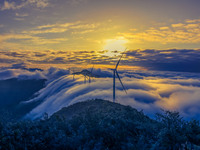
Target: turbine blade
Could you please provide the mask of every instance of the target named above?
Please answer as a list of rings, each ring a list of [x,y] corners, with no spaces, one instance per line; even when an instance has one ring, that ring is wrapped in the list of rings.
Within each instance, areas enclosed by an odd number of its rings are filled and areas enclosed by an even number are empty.
[[[116,65],[116,66],[115,70],[117,70],[117,68],[120,62],[122,57],[123,57],[124,54],[127,49],[127,47],[122,54]]]
[[[118,70],[115,71],[118,78],[123,88],[123,89],[127,95],[127,92],[123,84],[117,71]]]
[[[94,64],[91,70],[91,74],[93,72]]]

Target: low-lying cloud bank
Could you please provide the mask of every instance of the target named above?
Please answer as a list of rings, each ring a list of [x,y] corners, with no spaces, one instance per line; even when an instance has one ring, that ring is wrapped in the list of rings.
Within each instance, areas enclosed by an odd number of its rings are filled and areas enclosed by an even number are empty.
[[[18,64],[14,64],[10,67],[5,67],[0,69],[0,80],[5,80],[13,78],[16,78],[20,80],[27,80],[36,79],[34,80],[44,79],[48,80],[47,84],[48,83],[52,81],[57,78],[62,77],[60,76],[66,75],[70,73],[70,70],[66,70],[53,67],[47,68],[49,69],[44,70],[37,68],[27,68],[25,63],[20,63]]]
[[[127,95],[123,90],[117,78],[116,81],[116,101],[124,105],[129,105],[140,110],[142,109],[145,113],[151,116],[155,113],[161,111],[161,109],[174,110],[179,111],[185,118],[189,119],[193,118],[200,119],[200,81],[199,74],[195,73],[191,73],[159,71],[142,71],[120,70],[118,71],[127,90]],[[74,81],[70,70],[59,69],[54,67],[44,70],[26,68],[24,64],[17,64],[7,68],[0,69],[0,80],[15,78],[22,80],[36,79],[46,79],[46,87],[40,90],[35,96],[35,97],[19,104],[22,106],[30,105],[35,106],[26,116],[28,118],[35,119],[42,116],[46,112],[50,115],[62,108],[77,102],[98,98],[112,101],[112,71],[99,69],[94,68],[93,73],[101,77],[99,78],[92,78],[92,83],[84,84],[84,78],[80,75],[76,75]]]
[[[186,72],[200,72],[200,68],[198,67],[200,64],[199,58],[200,56],[200,50],[184,49],[178,49],[158,50],[150,50],[146,49],[148,50],[132,50],[127,52],[126,55],[129,59],[127,63],[137,66],[140,66],[145,68],[149,70],[166,71]],[[129,60],[133,60],[132,63]]]
[[[163,71],[187,72],[196,72],[200,73],[200,67],[199,69],[200,63],[199,59],[200,57],[200,50],[188,49],[175,49],[161,50],[148,49],[144,50],[127,50],[120,64],[123,65],[141,68],[148,70]],[[17,63],[17,64],[21,63],[22,57],[25,62],[32,64],[66,64],[66,67],[71,64],[77,66],[84,65],[84,66],[93,64],[100,65],[115,65],[117,60],[119,57],[120,52],[116,51],[112,52],[113,56],[106,55],[107,51],[61,51],[49,50],[47,51],[38,52],[30,51],[0,51],[0,62],[9,64],[13,63]]]
[[[1,70],[0,73],[0,80],[4,80],[13,78],[24,79],[22,80],[29,79],[46,79],[46,78],[42,73],[38,72],[30,72],[25,70],[17,69],[10,69],[6,70]]]
[[[120,71],[120,75],[125,86],[127,90],[127,95],[123,90],[117,79],[116,82],[116,98],[118,103],[125,105],[129,105],[140,110],[143,110],[147,115],[153,116],[157,112],[161,111],[161,109],[174,110],[178,111],[187,119],[195,118],[200,120],[200,79],[198,78],[198,74],[192,73],[186,73],[166,72],[134,71]],[[112,101],[112,77],[110,76],[112,72],[104,70],[104,71],[95,69],[94,72],[99,72],[105,77],[97,78],[93,78],[91,83],[84,84],[83,81],[84,80],[82,76],[75,76],[75,80],[73,80],[73,76],[68,74],[56,79],[51,82],[43,89],[39,91],[38,96],[32,99],[27,102],[22,103],[22,105],[34,103],[38,103],[40,104],[25,116],[29,118],[35,119],[42,116],[46,112],[50,115],[62,108],[80,101],[84,101],[90,99],[94,99],[98,98],[107,100]]]

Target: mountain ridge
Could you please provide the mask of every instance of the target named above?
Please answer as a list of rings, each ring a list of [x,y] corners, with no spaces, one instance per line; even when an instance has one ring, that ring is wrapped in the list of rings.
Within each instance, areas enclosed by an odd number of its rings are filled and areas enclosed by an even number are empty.
[[[114,103],[107,100],[97,99],[92,99],[90,100],[79,102],[76,103],[63,108],[53,114],[50,118],[51,119],[55,119],[53,118],[59,117],[65,120],[69,120],[76,116],[83,115],[84,113],[89,114],[87,113],[92,113],[105,114],[104,116],[106,117],[106,114],[109,114],[113,117],[116,115],[126,118],[128,114],[132,116],[131,117],[135,116],[139,117],[136,119],[140,119],[143,117],[148,120],[153,120],[148,117],[149,116],[144,115],[142,111],[140,111],[140,112],[130,106],[128,106],[122,105],[118,103]]]

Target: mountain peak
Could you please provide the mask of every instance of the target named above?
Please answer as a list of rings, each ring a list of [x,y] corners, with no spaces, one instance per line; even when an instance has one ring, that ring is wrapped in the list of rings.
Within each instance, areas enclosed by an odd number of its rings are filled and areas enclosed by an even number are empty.
[[[149,117],[145,116],[140,110],[140,112],[133,108],[129,106],[125,106],[120,104],[111,102],[106,100],[98,99],[94,99],[96,100],[88,100],[83,102],[79,102],[74,104],[67,107],[65,107],[60,110],[52,115],[50,119],[61,118],[67,121],[68,120],[70,120],[75,117],[82,117],[84,118],[89,116],[92,117],[99,116],[103,118],[118,120],[119,119],[128,119],[135,120],[143,122],[145,119],[147,122],[152,121]]]

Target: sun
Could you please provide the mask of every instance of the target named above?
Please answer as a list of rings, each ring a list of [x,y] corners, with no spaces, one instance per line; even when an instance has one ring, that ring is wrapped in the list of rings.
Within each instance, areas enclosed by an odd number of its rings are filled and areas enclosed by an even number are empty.
[[[128,43],[128,40],[123,37],[119,37],[115,39],[109,39],[105,40],[105,44],[103,48],[104,50],[108,50],[108,52],[104,55],[112,56],[116,55],[115,51],[119,52],[118,53],[125,50],[126,48],[125,44]]]

